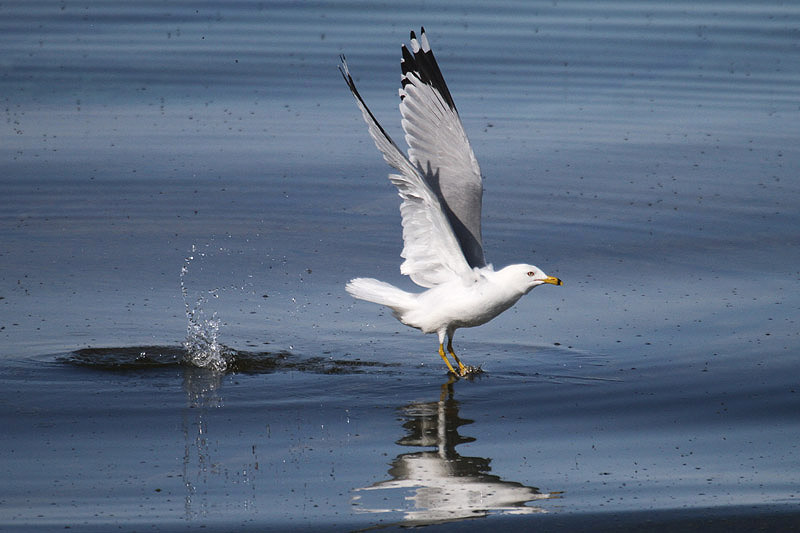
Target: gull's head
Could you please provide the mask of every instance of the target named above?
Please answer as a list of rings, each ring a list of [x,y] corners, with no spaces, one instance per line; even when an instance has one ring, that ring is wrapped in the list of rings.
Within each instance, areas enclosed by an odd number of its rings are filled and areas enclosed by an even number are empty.
[[[536,266],[525,264],[518,264],[506,267],[499,271],[509,282],[515,286],[519,287],[522,292],[527,293],[535,287],[545,284],[562,285],[562,281],[558,278],[549,276]]]

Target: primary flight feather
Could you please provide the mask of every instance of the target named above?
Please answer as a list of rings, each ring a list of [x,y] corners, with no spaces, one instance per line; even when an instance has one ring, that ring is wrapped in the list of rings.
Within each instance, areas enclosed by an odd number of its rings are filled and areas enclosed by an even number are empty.
[[[480,170],[452,98],[429,44],[423,27],[419,39],[411,32],[411,50],[402,45],[400,104],[402,124],[409,150],[406,157],[380,125],[359,94],[344,58],[340,70],[354,97],[368,126],[369,132],[387,163],[400,173],[388,176],[400,194],[404,246],[400,271],[426,290],[420,293],[411,293],[373,278],[355,278],[345,288],[353,297],[389,307],[400,322],[428,333],[437,333],[439,340],[439,354],[451,372],[462,377],[476,370],[463,364],[453,351],[452,340],[456,329],[484,324],[510,307],[536,286],[544,284],[562,285],[561,280],[547,275],[535,266],[526,264],[512,265],[497,271],[485,261],[481,236],[482,179]],[[445,335],[449,353],[457,364],[458,370],[449,362],[444,350]]]

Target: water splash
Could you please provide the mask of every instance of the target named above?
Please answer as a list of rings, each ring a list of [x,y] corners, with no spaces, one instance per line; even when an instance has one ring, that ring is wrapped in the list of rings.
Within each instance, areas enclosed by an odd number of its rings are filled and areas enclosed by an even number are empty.
[[[196,245],[192,245],[191,254],[187,256],[181,269],[180,282],[187,320],[187,333],[183,345],[186,351],[186,362],[198,367],[210,369],[217,372],[224,372],[228,369],[227,350],[218,340],[220,321],[215,310],[210,318],[206,318],[203,306],[208,302],[208,296],[219,297],[216,289],[210,290],[198,297],[192,307],[189,302],[188,292],[185,279],[191,263],[195,260],[195,256],[204,257],[205,253],[197,251]]]

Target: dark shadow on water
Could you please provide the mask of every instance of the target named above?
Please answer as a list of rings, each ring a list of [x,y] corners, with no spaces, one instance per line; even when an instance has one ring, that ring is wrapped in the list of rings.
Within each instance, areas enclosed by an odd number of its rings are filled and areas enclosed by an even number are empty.
[[[402,513],[401,522],[375,525],[372,529],[396,526],[414,527],[486,517],[490,514],[522,515],[547,512],[541,507],[527,505],[531,502],[559,498],[560,492],[543,493],[538,489],[491,474],[491,458],[462,456],[455,450],[458,445],[475,441],[474,437],[462,436],[458,428],[474,422],[459,416],[460,403],[455,399],[453,384],[456,380],[453,376],[442,386],[438,400],[430,402],[414,402],[399,409],[405,421],[402,425],[407,434],[395,443],[405,447],[434,449],[399,454],[391,463],[388,479],[354,491],[353,504],[355,513]]]
[[[91,348],[79,349],[56,359],[60,362],[77,366],[100,370],[115,371],[141,370],[155,368],[166,368],[183,366],[187,352],[182,346],[134,346],[132,347],[104,348]]]
[[[322,374],[355,374],[390,370],[400,365],[368,361],[339,359],[318,356],[304,357],[287,351],[267,352],[252,352],[224,347],[223,356],[227,363],[226,373],[263,374],[285,371],[295,371]],[[170,368],[196,368],[190,361],[189,353],[184,346],[155,345],[147,346],[88,348],[76,350],[58,358],[59,362],[92,369],[120,372]]]

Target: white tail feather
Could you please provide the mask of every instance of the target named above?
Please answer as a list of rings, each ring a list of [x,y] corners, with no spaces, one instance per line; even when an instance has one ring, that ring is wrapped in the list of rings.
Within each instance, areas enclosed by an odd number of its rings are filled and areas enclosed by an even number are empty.
[[[357,278],[350,281],[345,287],[347,292],[355,298],[375,303],[389,307],[398,316],[413,306],[415,295],[398,288],[388,283],[371,278]]]

